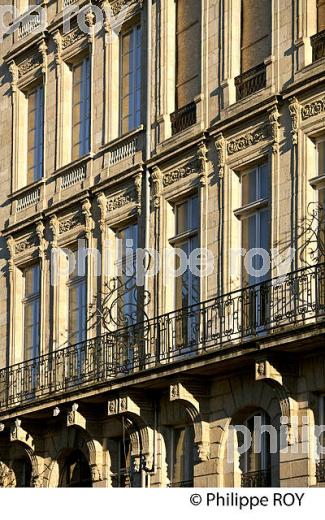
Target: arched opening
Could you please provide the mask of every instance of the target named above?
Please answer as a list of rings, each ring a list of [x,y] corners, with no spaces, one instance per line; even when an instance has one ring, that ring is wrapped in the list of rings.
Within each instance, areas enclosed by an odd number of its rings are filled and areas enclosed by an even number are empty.
[[[65,459],[60,472],[59,487],[92,487],[92,482],[91,471],[87,460],[84,454],[79,450],[74,450]]]
[[[31,462],[27,456],[21,456],[21,457],[14,459],[12,465],[12,469],[15,475],[16,487],[31,487],[32,466]]]
[[[244,421],[243,425],[246,429],[246,433],[241,431],[237,432],[238,447],[240,452],[239,463],[239,467],[241,471],[241,487],[271,487],[271,464],[270,441],[270,436],[273,433],[269,430],[270,424],[270,417],[263,411],[259,411],[250,416]]]

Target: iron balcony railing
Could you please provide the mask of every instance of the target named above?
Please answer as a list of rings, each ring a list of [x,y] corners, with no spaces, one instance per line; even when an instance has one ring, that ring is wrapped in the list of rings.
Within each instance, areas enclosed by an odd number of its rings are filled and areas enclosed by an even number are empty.
[[[256,339],[260,341],[272,334],[292,330],[309,325],[321,324],[325,317],[325,264],[318,265],[295,271],[283,277],[271,280],[239,290],[117,330],[87,341],[48,353],[36,358],[0,370],[0,411],[45,398],[78,390],[82,387],[94,386],[159,367],[166,367],[171,364],[201,357],[206,354]]]
[[[183,107],[172,113],[171,116],[172,136],[188,128],[196,123],[196,104],[197,103],[193,102]]]
[[[322,31],[316,34],[311,37],[312,54],[312,58],[313,62],[325,57],[325,30]]]
[[[236,96],[237,101],[243,99],[256,92],[266,87],[266,65],[263,63],[243,73],[235,78]]]
[[[248,487],[252,488],[263,487],[271,487],[271,475],[270,470],[262,470],[242,473],[241,478],[241,487]]]

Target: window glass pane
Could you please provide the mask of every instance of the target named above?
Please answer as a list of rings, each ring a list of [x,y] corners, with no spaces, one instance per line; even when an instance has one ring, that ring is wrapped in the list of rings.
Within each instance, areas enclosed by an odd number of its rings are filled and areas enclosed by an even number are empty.
[[[269,181],[268,164],[265,164],[259,167],[259,194],[258,199],[268,198],[269,194]]]
[[[121,132],[125,133],[134,129],[140,122],[140,117],[141,97],[140,93],[141,85],[141,30],[140,26],[136,26],[130,31],[121,36],[121,83],[120,104],[121,114]]]
[[[73,81],[72,104],[72,160],[75,160],[89,152],[90,144],[90,62],[88,57],[73,67]]]
[[[176,207],[176,234],[180,234],[188,230],[188,201],[186,201]]]

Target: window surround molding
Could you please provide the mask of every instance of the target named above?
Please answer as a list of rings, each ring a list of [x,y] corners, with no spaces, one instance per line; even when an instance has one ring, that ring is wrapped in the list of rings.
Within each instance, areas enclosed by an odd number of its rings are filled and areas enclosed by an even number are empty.
[[[47,106],[46,102],[47,92],[46,86],[47,82],[47,45],[43,38],[38,44],[36,54],[29,53],[25,59],[10,59],[8,63],[11,79],[12,107],[12,171],[13,173],[12,178],[11,193],[13,194],[24,188],[28,188],[27,179],[27,113],[28,107],[27,95],[34,88],[41,85],[43,86],[43,113],[46,114]],[[44,152],[46,149],[45,141],[46,131],[46,117],[43,117],[43,134],[42,138],[43,144],[43,179],[46,175],[46,155]],[[22,179],[21,172],[25,172]],[[26,153],[21,153],[23,149]]]
[[[224,21],[224,29],[220,43],[222,51],[221,55],[223,75],[220,79],[220,86],[223,91],[224,105],[223,103],[222,110],[226,109],[232,105],[243,104],[252,97],[248,96],[238,101],[237,102],[236,95],[235,78],[241,75],[241,31],[237,29],[241,27],[241,0],[225,0],[222,3],[222,11],[221,16]],[[272,0],[272,23],[271,46],[271,54],[264,59],[264,64],[266,67],[266,87],[257,93],[267,91],[272,93],[275,88],[274,80],[275,76],[275,67],[276,45],[275,36],[278,29],[275,25],[277,16],[279,16],[277,9],[278,1]],[[256,92],[252,96],[255,97],[255,104],[256,102]]]
[[[206,84],[207,79],[204,74],[207,57],[207,33],[206,29],[207,23],[207,13],[206,0],[200,0],[201,6],[200,12],[201,36],[201,60],[200,81],[201,87],[198,95],[193,100],[196,106],[196,124],[187,128],[179,133],[172,135],[171,114],[175,112],[176,108],[176,4],[177,0],[161,0],[161,44],[160,55],[161,69],[164,73],[159,80],[161,84],[160,102],[161,112],[158,117],[160,141],[158,152],[162,146],[170,146],[181,138],[182,142],[189,134],[197,133],[204,128],[206,110],[204,93],[207,87]]]
[[[294,44],[296,48],[297,56],[297,68],[295,71],[296,74],[307,66],[312,64],[312,47],[310,38],[317,33],[317,13],[316,0],[295,0],[294,6],[296,17],[296,22],[294,28]]]
[[[7,239],[7,245],[9,253],[8,268],[9,283],[10,287],[9,302],[9,357],[8,364],[12,365],[23,361],[23,322],[22,318],[23,314],[23,273],[25,268],[39,262],[40,270],[40,286],[39,290],[40,304],[40,324],[39,343],[40,355],[46,352],[45,342],[46,304],[46,286],[48,282],[48,275],[46,259],[46,253],[47,243],[44,236],[45,226],[41,220],[36,223],[34,230],[21,236],[10,235]]]
[[[56,85],[57,96],[56,111],[56,141],[57,147],[56,160],[54,171],[68,167],[73,166],[72,155],[72,67],[88,57],[90,66],[89,75],[90,101],[89,148],[89,152],[84,156],[77,159],[84,159],[87,155],[93,156],[93,125],[92,121],[93,107],[93,87],[92,89],[95,46],[94,27],[94,13],[90,10],[86,15],[86,19],[89,29],[89,33],[85,34],[80,30],[78,26],[72,26],[70,32],[64,35],[57,29],[53,34],[53,38],[55,45]],[[69,132],[65,131],[68,127]],[[66,138],[69,133],[69,139]]]

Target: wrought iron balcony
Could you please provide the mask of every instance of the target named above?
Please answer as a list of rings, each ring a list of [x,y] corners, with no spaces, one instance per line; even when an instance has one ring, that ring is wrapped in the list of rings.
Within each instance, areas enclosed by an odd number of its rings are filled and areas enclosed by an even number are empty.
[[[271,487],[271,477],[270,470],[261,470],[258,471],[242,473],[241,478],[241,487],[252,488],[267,487]]]
[[[325,482],[325,459],[322,459],[318,461],[316,465],[316,478],[318,483],[320,483]]]
[[[259,342],[271,335],[280,332],[298,331],[299,327],[314,326],[325,322],[325,264],[318,265],[295,271],[283,277],[271,280],[217,297],[213,299],[128,326],[87,341],[48,353],[37,358],[4,368],[0,372],[0,411],[13,407],[32,404],[35,400],[54,398],[63,394],[72,393],[81,389],[103,385],[107,382],[156,368],[166,368],[170,365],[200,358],[208,353],[221,351],[227,347],[239,345],[244,348],[246,342],[258,339]]]
[[[266,87],[266,65],[263,63],[243,73],[235,78],[236,95],[237,101],[245,98],[250,95],[255,93],[260,90]]]
[[[172,136],[188,128],[196,123],[196,103],[192,102],[184,107],[179,109],[171,114]]]
[[[311,37],[312,54],[312,58],[313,62],[325,57],[325,30],[322,31],[316,34]]]

